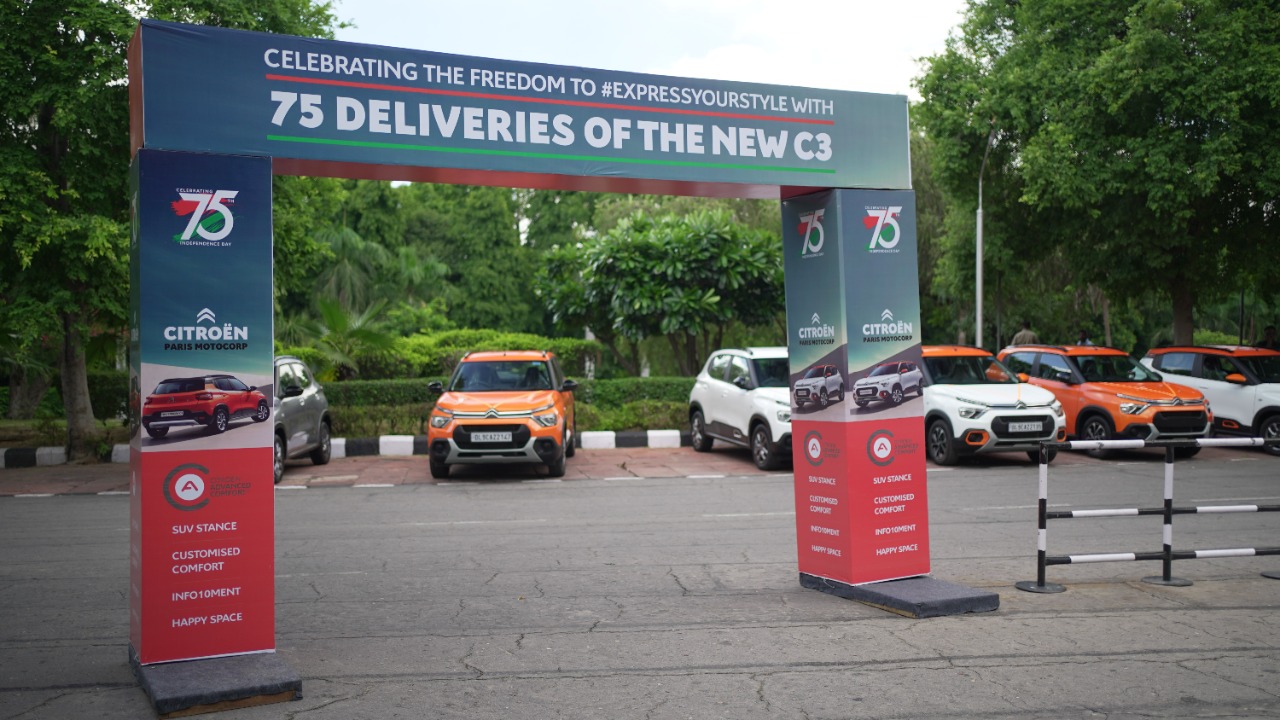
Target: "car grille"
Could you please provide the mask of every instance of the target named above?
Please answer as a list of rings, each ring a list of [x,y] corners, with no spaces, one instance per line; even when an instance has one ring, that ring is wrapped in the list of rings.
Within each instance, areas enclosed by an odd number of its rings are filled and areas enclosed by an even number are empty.
[[[856,389],[856,395],[859,397],[875,397],[877,394],[877,388],[873,387],[862,387]]]
[[[795,390],[797,399],[805,400],[809,398],[810,394],[810,390],[807,388],[798,388]]]
[[[1048,416],[998,416],[993,419],[991,424],[994,435],[999,439],[1039,439],[1053,436],[1055,428],[1052,418]],[[1039,423],[1039,430],[1025,432],[1010,432],[1008,428],[1011,422],[1015,423],[1034,422]]]
[[[524,425],[512,425],[486,424],[484,425],[460,425],[453,431],[453,438],[459,449],[466,450],[507,450],[523,448],[528,442],[531,436],[529,428]],[[472,432],[512,432],[512,438],[511,442],[476,442],[471,439]]]
[[[1157,430],[1162,433],[1194,433],[1204,429],[1207,422],[1207,414],[1203,411],[1164,411],[1155,413],[1154,424]]]

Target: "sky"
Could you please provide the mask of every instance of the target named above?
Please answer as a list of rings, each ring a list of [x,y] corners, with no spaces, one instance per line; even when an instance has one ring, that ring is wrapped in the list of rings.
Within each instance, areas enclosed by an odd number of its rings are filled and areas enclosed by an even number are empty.
[[[872,3],[865,0],[812,0],[797,2],[754,0],[525,0],[491,0],[481,3],[432,3],[419,0],[336,0],[337,17],[356,26],[336,31],[337,40],[472,56],[654,74],[903,95],[919,100],[911,81],[922,73],[919,58],[942,53],[947,37],[960,22],[966,0],[898,0]]]

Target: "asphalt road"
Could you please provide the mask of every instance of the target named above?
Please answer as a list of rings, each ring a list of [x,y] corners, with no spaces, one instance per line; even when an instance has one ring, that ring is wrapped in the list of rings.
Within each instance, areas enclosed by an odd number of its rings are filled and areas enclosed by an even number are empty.
[[[791,478],[787,475],[507,481],[497,477],[379,487],[313,487],[277,492],[277,634],[279,655],[303,675],[304,700],[219,714],[224,718],[810,718],[1280,718],[1280,585],[1258,573],[1280,569],[1280,556],[1176,562],[1173,574],[1196,581],[1190,588],[1168,588],[1139,582],[1160,570],[1158,563],[1114,563],[1049,567],[1049,580],[1069,587],[1062,595],[1037,595],[1013,590],[1014,581],[1034,579],[1036,470],[1023,460],[929,470],[934,577],[999,592],[1002,608],[992,613],[914,621],[802,588],[797,583]],[[128,497],[68,495],[0,499],[0,718],[146,718],[153,713],[127,666]],[[1050,505],[1093,508],[1159,505],[1164,476],[1160,454],[1134,452],[1109,461],[1056,462],[1050,474]],[[1280,503],[1280,462],[1255,451],[1206,454],[1176,466],[1178,504]],[[1159,517],[1053,521],[1047,538],[1051,554],[1160,549]],[[1179,549],[1277,545],[1277,513],[1178,516],[1173,537]]]

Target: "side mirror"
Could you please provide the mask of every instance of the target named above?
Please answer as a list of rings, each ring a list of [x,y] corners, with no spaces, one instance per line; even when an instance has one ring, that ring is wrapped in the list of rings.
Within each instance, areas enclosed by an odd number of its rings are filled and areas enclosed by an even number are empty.
[[[561,391],[566,392],[574,392],[579,386],[577,382],[571,379],[565,379],[561,387]]]
[[[258,387],[256,386],[249,386],[248,390],[252,392],[258,390]]]
[[[1243,374],[1237,373],[1231,373],[1226,375],[1224,379],[1225,381],[1233,384],[1244,385],[1248,383],[1247,379]]]
[[[285,398],[297,397],[303,394],[303,387],[296,385],[290,385],[285,388],[284,393]]]
[[[435,393],[439,394],[444,392],[444,387],[442,381],[431,381],[427,387],[429,391]]]
[[[745,376],[738,376],[732,381],[734,385],[741,389],[745,390],[749,389],[749,379]]]

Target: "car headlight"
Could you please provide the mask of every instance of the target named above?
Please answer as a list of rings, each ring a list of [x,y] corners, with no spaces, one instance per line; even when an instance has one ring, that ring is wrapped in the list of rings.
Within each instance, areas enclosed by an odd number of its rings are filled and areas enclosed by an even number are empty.
[[[544,427],[551,427],[556,425],[558,421],[558,414],[553,411],[548,413],[536,414],[532,417],[536,422]]]
[[[1061,417],[1065,417],[1065,411],[1062,405],[1059,401],[1055,400],[1049,406],[1056,416]]]
[[[432,414],[430,421],[431,427],[438,429],[446,427],[451,422],[452,418],[450,415]]]
[[[789,405],[779,403],[779,408],[777,409],[776,416],[778,421],[784,423],[791,423],[791,410]]]
[[[1130,415],[1139,415],[1145,412],[1149,407],[1149,401],[1143,398],[1119,394],[1115,397],[1126,402],[1120,403],[1120,409],[1122,413]]]
[[[959,416],[966,419],[976,419],[982,416],[986,412],[987,408],[985,407],[961,407],[958,411]]]

